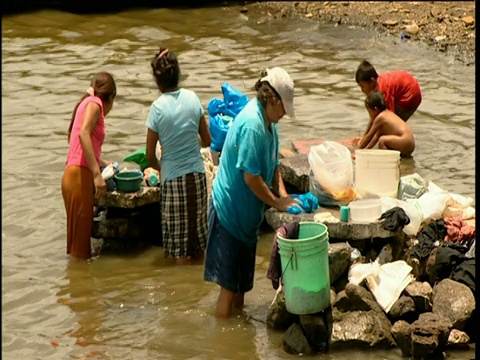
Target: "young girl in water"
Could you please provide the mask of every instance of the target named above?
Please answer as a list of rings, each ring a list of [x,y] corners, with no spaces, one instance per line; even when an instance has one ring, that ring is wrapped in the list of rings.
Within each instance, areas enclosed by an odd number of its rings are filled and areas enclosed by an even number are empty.
[[[165,257],[174,258],[178,264],[188,263],[194,259],[203,259],[203,255],[207,237],[207,188],[205,170],[200,148],[210,146],[211,139],[204,113],[203,107],[197,95],[192,91],[179,87],[180,70],[176,54],[162,47],[150,62],[154,78],[158,88],[162,94],[155,100],[151,106],[146,124],[147,128],[146,146],[147,158],[152,168],[160,172],[161,176],[162,193],[161,204],[163,241]],[[162,153],[160,167],[155,154],[157,142],[161,145]]]
[[[391,111],[387,109],[384,97],[382,93],[377,91],[372,91],[367,96],[365,100],[365,105],[370,117],[370,121],[368,129],[363,137],[359,138],[358,145],[359,149],[371,149],[378,143],[379,149],[388,149],[400,151],[402,156],[410,156],[415,148],[415,143],[413,134],[408,124],[397,115]]]
[[[106,195],[106,184],[101,175],[100,166],[108,164],[101,160],[101,149],[105,136],[105,117],[111,110],[116,93],[116,85],[112,75],[106,72],[101,72],[94,75],[85,94],[74,109],[68,131],[69,149],[64,173],[61,184],[62,193],[67,217],[67,244],[66,253],[76,258],[86,259],[91,257],[91,237],[93,222],[95,196],[102,197]]]

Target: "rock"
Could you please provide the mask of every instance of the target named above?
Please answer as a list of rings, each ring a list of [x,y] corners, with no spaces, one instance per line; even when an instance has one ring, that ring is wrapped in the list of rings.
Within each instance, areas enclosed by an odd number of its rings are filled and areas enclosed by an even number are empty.
[[[448,338],[447,344],[447,348],[452,349],[468,349],[469,347],[470,338],[466,333],[456,329],[452,329]]]
[[[413,299],[416,308],[419,313],[430,312],[432,311],[432,300],[433,290],[428,282],[422,282],[414,281],[407,286],[404,291],[406,295],[407,295]]]
[[[385,26],[395,26],[399,23],[398,22],[397,20],[386,19],[388,20],[385,20],[382,24]]]
[[[441,36],[436,36],[434,39],[435,43],[436,41],[437,43],[442,41],[446,39],[448,37],[444,35]]]
[[[336,298],[336,294],[334,290],[332,289],[330,289],[330,302],[332,306],[333,306],[333,305],[335,302]]]
[[[412,35],[416,35],[419,31],[419,27],[414,21],[410,24],[405,26],[405,31]]]
[[[390,331],[391,325],[389,320],[384,314],[374,311],[354,311],[345,313],[338,315],[339,310],[334,309],[333,314],[334,319],[330,349],[358,348],[388,349],[394,346],[394,341]]]
[[[470,26],[475,24],[475,19],[471,16],[466,16],[461,19],[465,24],[466,26]]]
[[[331,306],[319,314],[313,315],[304,315],[300,316],[300,324],[303,329],[305,335],[310,344],[315,352],[325,352],[328,350],[333,326],[332,310]]]
[[[162,246],[163,242],[161,219],[160,203],[156,202],[132,209],[115,208],[111,207],[103,210],[93,219],[92,238],[104,240],[101,249],[102,252],[122,252],[132,250],[132,251],[154,245],[158,246]]]
[[[372,293],[368,290],[362,286],[356,285],[349,283],[345,288],[346,295],[351,303],[351,310],[372,310],[376,312],[381,313],[387,320],[387,318],[383,310],[374,298]]]
[[[390,238],[397,236],[403,236],[403,234],[397,234],[383,228],[381,224],[377,222],[371,223],[350,223],[338,222],[334,223],[330,222],[325,224],[328,228],[330,241],[335,242],[349,240],[362,240],[366,239],[379,238],[383,239]],[[282,226],[291,222],[314,221],[315,214],[322,212],[319,210],[311,214],[304,213],[296,215],[290,214],[286,212],[280,212],[273,208],[269,208],[265,213],[265,220],[272,229],[277,229]]]
[[[309,13],[304,16],[307,18],[312,18],[313,16],[313,14],[311,13]]]
[[[313,350],[308,341],[301,328],[298,324],[294,323],[288,329],[284,334],[283,339],[283,348],[287,353],[298,355],[298,354],[307,355],[313,354]]]
[[[432,313],[442,315],[451,320],[454,329],[463,330],[472,316],[476,306],[475,298],[470,288],[465,285],[450,279],[444,279],[434,287],[432,300],[433,304],[432,309]]]
[[[396,301],[392,307],[389,312],[389,316],[392,320],[394,322],[401,320],[411,323],[417,319],[417,313],[414,300],[410,297],[403,295]]]
[[[111,191],[107,192],[106,197],[97,201],[96,205],[100,207],[113,207],[131,209],[137,208],[151,203],[160,202],[161,196],[161,187],[150,187],[142,186],[140,190],[136,192],[130,193],[125,193],[118,191]]]
[[[335,283],[340,277],[343,274],[347,271],[350,265],[350,258],[352,249],[349,244],[345,242],[346,243],[336,243],[330,244],[328,249],[329,257],[329,264],[330,284]]]
[[[451,326],[451,322],[445,317],[441,315],[432,313],[422,313],[419,317],[412,325],[411,342],[412,340],[412,357],[416,359],[424,358],[433,354],[440,354],[445,350],[450,332]]]
[[[279,152],[280,152],[280,156],[283,160],[283,158],[288,158],[296,156],[295,152],[289,149],[281,148]]]
[[[142,224],[141,219],[137,217],[114,219],[104,219],[101,221],[94,221],[92,232],[92,237],[97,238],[113,238],[118,239],[135,238],[139,238],[141,235],[141,228]]]
[[[269,308],[267,314],[267,318],[266,322],[268,327],[279,330],[284,330],[291,326],[298,318],[298,316],[290,313],[286,310],[285,298],[284,291],[279,291],[281,292],[277,292],[275,298]]]
[[[388,244],[384,246],[378,255],[376,259],[377,259],[380,265],[382,265],[393,261],[393,257],[392,252],[393,251],[392,246],[391,244]]]
[[[354,309],[351,309],[351,303],[346,294],[346,290],[343,290],[336,294],[335,300],[333,304],[334,308],[342,312],[347,312]]]
[[[391,329],[391,332],[397,345],[400,349],[403,357],[410,357],[412,352],[411,345],[412,345],[411,340],[412,326],[404,320],[400,320],[395,322]]]
[[[298,189],[302,193],[309,192],[309,179],[310,167],[308,161],[307,155],[299,154],[292,157],[280,159],[280,169],[284,181]]]
[[[336,293],[343,291],[348,283],[348,270],[346,270],[344,274],[341,275],[339,279],[332,284],[331,283],[331,288],[333,288]]]

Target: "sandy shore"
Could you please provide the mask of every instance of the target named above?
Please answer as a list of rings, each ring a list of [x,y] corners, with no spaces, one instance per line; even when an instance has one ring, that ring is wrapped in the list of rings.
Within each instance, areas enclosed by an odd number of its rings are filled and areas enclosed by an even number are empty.
[[[359,26],[397,37],[406,41],[422,41],[437,50],[454,54],[455,59],[469,65],[474,65],[475,59],[475,2],[379,2],[375,1],[351,2],[328,1],[316,2],[262,2],[249,4],[245,7],[262,11],[262,22],[281,17],[302,17],[325,23],[335,23],[341,26]]]

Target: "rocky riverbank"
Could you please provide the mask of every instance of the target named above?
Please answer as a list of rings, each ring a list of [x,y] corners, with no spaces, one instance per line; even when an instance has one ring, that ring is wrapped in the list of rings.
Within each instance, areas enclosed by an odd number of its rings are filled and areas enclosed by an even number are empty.
[[[305,18],[323,23],[334,23],[340,26],[361,27],[375,30],[403,41],[419,41],[425,43],[442,52],[453,53],[456,60],[460,61],[468,65],[473,65],[475,61],[475,2],[376,2],[372,1],[354,2],[323,1],[319,2],[258,2],[247,5],[245,10],[250,9],[262,12],[263,18],[259,21],[263,22],[278,18]]]

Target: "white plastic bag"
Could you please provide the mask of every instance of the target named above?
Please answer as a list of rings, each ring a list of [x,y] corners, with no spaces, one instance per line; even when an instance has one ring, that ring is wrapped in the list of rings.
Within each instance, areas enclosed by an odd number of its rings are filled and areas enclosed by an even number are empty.
[[[431,191],[425,193],[418,199],[418,203],[422,209],[424,222],[426,220],[433,220],[435,221],[441,218],[444,211],[446,207],[447,201],[449,198],[449,194],[446,192],[429,192]]]
[[[315,178],[324,190],[331,195],[342,191],[353,185],[353,165],[350,151],[346,146],[334,141],[326,141],[319,145],[310,147],[308,158],[309,164]]]

